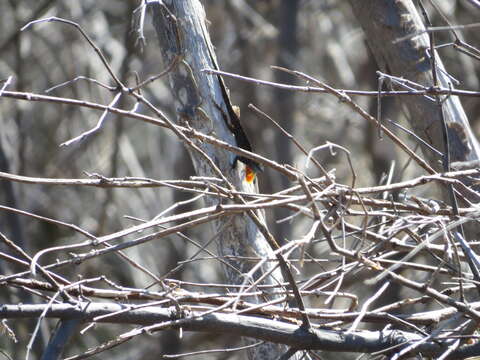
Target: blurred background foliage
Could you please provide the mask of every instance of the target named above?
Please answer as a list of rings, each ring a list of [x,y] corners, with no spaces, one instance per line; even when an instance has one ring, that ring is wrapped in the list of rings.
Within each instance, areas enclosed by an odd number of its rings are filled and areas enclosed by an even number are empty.
[[[347,2],[328,0],[204,0],[209,28],[220,66],[224,70],[261,79],[299,84],[298,80],[270,69],[270,65],[279,65],[304,72],[341,89],[377,90],[376,66]],[[142,80],[163,70],[156,38],[148,18],[145,23],[146,44],[142,45],[135,30],[132,15],[140,0],[106,1],[1,0],[0,8],[0,80],[13,75],[13,84],[7,89],[43,94],[47,89],[79,76],[94,78],[103,83],[112,84],[107,72],[92,49],[74,28],[58,23],[42,23],[20,32],[20,28],[30,21],[51,16],[55,16],[75,21],[85,30],[106,56],[117,74],[133,86],[137,75]],[[160,179],[187,179],[195,174],[185,149],[172,133],[145,123],[110,115],[102,130],[80,143],[67,147],[58,147],[61,143],[93,127],[101,116],[98,111],[64,105],[10,100],[2,98],[0,102],[0,171],[35,177],[64,178],[84,178],[86,173],[96,173],[109,177],[133,176]],[[331,141],[350,149],[358,177],[356,185],[373,185],[385,181],[385,175],[395,160],[395,181],[418,173],[387,139],[379,139],[377,131],[331,96],[288,92],[244,82],[227,80],[233,102],[241,107],[243,123],[257,152],[282,163],[293,164],[313,177],[322,175],[305,166],[305,158],[275,126],[249,112],[247,105],[251,102],[269,114],[309,149]],[[77,225],[96,235],[103,235],[137,223],[127,216],[149,220],[176,202],[191,199],[191,195],[164,188],[133,190],[14,184],[2,181],[0,187],[0,203]],[[140,338],[111,352],[111,359],[157,359],[160,354],[215,347],[238,346],[237,339],[219,335],[215,343],[209,334],[188,334],[181,340],[176,332],[166,332],[156,341]],[[59,226],[0,211],[0,230],[31,254],[45,247],[78,241],[78,235]],[[159,242],[128,249],[128,255],[161,277],[198,249],[175,235]],[[148,287],[153,280],[133,267],[125,267],[119,257],[111,255],[81,264],[75,270],[84,277],[93,276],[101,272],[108,278],[127,287]],[[478,90],[480,65],[446,46],[439,51],[450,73],[461,82],[460,88]],[[50,95],[108,104],[114,96],[111,92],[90,82],[81,80],[51,91]],[[217,261],[205,259],[186,263],[169,277],[187,281],[204,282],[222,282]],[[453,24],[466,24],[478,21],[478,15],[465,1],[437,0],[438,4]],[[166,80],[158,80],[144,89],[144,93],[163,111],[174,118],[173,100]],[[267,213],[270,227],[281,241],[295,238],[306,231],[301,221],[276,223],[289,213]],[[328,170],[336,169],[337,182],[350,184],[352,177],[343,153],[317,152],[317,157]],[[94,337],[86,333],[72,349],[72,354],[99,343],[124,330],[119,326],[99,325]],[[289,185],[276,174],[267,170],[259,179],[260,191],[269,193],[279,191]],[[383,99],[383,116],[404,125],[406,113],[391,99]],[[479,124],[480,104],[476,98],[461,99],[476,134]],[[33,296],[20,290],[16,292],[0,292],[0,302],[8,303],[36,301]],[[13,345],[6,337],[0,339],[0,348],[10,349],[17,359],[23,354],[26,344],[21,342]],[[377,109],[376,98],[356,97],[357,102],[374,115]],[[212,234],[208,226],[187,235],[200,242],[208,241]],[[467,42],[474,45],[479,43],[480,33],[477,28],[460,32]],[[12,325],[19,334],[32,332],[32,322]],[[54,323],[44,322],[43,340],[37,341],[37,346],[42,346]],[[8,274],[16,270],[0,262],[0,273]],[[451,42],[449,33],[439,33],[440,43]],[[444,25],[442,18],[432,11],[434,25]],[[201,206],[201,203],[187,203],[175,211]],[[129,98],[120,105],[127,110],[134,105]],[[399,132],[401,137],[414,146],[412,139]],[[313,257],[325,248],[310,249]],[[220,358],[236,355],[221,354]],[[47,256],[44,261],[55,261]]]

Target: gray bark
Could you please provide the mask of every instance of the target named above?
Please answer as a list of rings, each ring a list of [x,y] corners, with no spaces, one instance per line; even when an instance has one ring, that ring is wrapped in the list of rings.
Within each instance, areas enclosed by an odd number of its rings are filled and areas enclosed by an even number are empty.
[[[186,331],[204,331],[212,333],[228,333],[234,336],[247,336],[261,340],[276,342],[289,345],[293,348],[341,352],[373,353],[382,351],[388,357],[388,349],[396,353],[413,342],[422,341],[423,336],[412,332],[397,330],[389,330],[377,331],[359,330],[353,333],[348,333],[342,330],[313,329],[309,331],[304,330],[293,324],[267,319],[261,317],[221,313],[204,315],[198,312],[190,311],[187,316],[176,311],[175,307],[163,308],[156,306],[149,306],[132,309],[130,304],[84,302],[76,304],[30,305],[0,305],[0,317],[5,318],[26,318],[39,317],[48,305],[50,307],[45,317],[85,321],[89,323],[94,317],[105,316],[97,322],[104,323],[132,324],[146,326],[152,326],[148,331],[160,331],[162,327],[155,329],[155,325],[165,322],[172,322],[172,327],[181,328]],[[414,350],[424,356],[437,357],[444,353],[455,339],[448,339],[441,340],[430,340],[422,343]],[[449,359],[462,359],[479,354],[480,344],[463,345],[450,354]],[[138,335],[133,329],[129,336]]]
[[[170,84],[176,100],[177,123],[183,125],[187,124],[196,130],[208,134],[214,134],[221,139],[235,145],[235,138],[225,122],[224,116],[227,112],[226,101],[223,96],[218,78],[201,72],[204,68],[216,68],[216,60],[206,26],[204,9],[198,0],[187,0],[183,1],[162,1],[166,5],[152,4],[153,23],[158,37],[165,67],[177,58],[181,59],[169,74]],[[241,284],[246,279],[242,275],[250,271],[255,264],[237,259],[248,257],[263,257],[275,258],[272,250],[252,221],[245,215],[239,215],[226,219],[219,219],[214,222],[214,233],[218,235],[217,244],[219,256],[226,257],[231,267],[224,267],[228,283]],[[243,181],[243,165],[240,164],[233,170],[234,154],[204,143],[192,139],[198,147],[212,159],[221,171],[239,192],[255,192],[255,187]],[[188,147],[197,175],[208,177],[218,177],[218,175],[202,155]],[[249,357],[257,359],[271,359],[278,358],[282,351],[280,347],[270,343],[250,350]],[[280,272],[276,270],[263,282],[273,284],[283,280]],[[256,279],[274,266],[273,262],[268,262],[255,275]],[[208,206],[218,204],[218,197],[205,198]],[[217,108],[222,106],[224,114]]]
[[[409,36],[426,30],[422,20],[411,0],[399,0],[395,1],[385,0],[350,0],[350,4],[357,19],[365,33],[366,39],[381,71],[399,77],[413,81],[426,87],[434,86],[433,80],[431,62],[427,53],[430,46],[429,38],[426,33],[416,36]],[[415,133],[432,146],[443,153],[445,149],[445,144],[442,127],[442,112],[447,125],[447,131],[449,139],[450,162],[478,160],[480,147],[469,125],[468,120],[458,97],[453,96],[445,97],[441,112],[436,102],[421,96],[404,96],[398,98],[406,107],[410,113],[409,121]],[[438,80],[438,86],[446,88],[455,88],[446,73],[445,68],[437,53],[436,57]],[[431,166],[438,171],[443,171],[441,158],[430,150],[423,146],[424,156]]]

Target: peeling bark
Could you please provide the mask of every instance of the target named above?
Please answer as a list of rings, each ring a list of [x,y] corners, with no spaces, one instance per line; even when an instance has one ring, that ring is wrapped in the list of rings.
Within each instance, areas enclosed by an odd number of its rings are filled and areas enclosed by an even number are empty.
[[[216,68],[216,59],[206,26],[204,9],[198,0],[184,1],[163,1],[164,4],[152,4],[153,23],[159,40],[164,63],[168,65],[177,60],[177,64],[169,74],[170,84],[176,100],[177,123],[183,125],[187,125],[206,134],[213,134],[219,138],[237,146],[235,138],[225,121],[224,115],[228,113],[228,101],[222,93],[220,79],[216,76],[207,75],[201,71],[207,68]],[[239,260],[246,257],[263,257],[275,258],[272,250],[252,221],[245,215],[238,215],[230,218],[215,220],[213,233],[217,235],[217,245],[219,256],[224,257],[230,266],[224,267],[228,283],[240,284],[245,281],[244,274],[251,270],[255,263]],[[235,158],[233,154],[208,144],[192,139],[199,148],[213,160],[222,173],[240,192],[254,192],[256,187],[244,181],[244,165],[237,162],[236,168],[232,168]],[[197,175],[208,177],[218,177],[218,174],[200,153],[188,147]],[[257,359],[274,359],[280,356],[283,347],[271,343],[249,350],[249,357]],[[272,284],[283,281],[279,270],[273,270],[274,263],[267,261],[253,277],[257,279],[268,271],[274,271],[262,283]],[[205,199],[208,206],[218,205],[218,199],[214,197]]]
[[[416,36],[411,36],[425,30],[422,20],[411,0],[365,0],[361,1],[349,0],[355,15],[365,33],[366,38],[381,71],[399,77],[413,81],[426,87],[434,86],[431,68],[431,63],[428,52],[430,46],[428,35],[424,33]],[[469,125],[468,120],[458,97],[452,96],[444,98],[442,109],[448,130],[451,162],[477,160],[479,156],[480,147]],[[399,98],[406,107],[410,114],[409,121],[415,133],[439,151],[444,152],[445,148],[442,126],[442,114],[435,102],[424,97],[416,96],[404,96]],[[436,60],[439,86],[455,88],[446,73],[445,67],[437,53]],[[423,146],[423,151],[431,166],[439,171],[443,171],[440,157]]]

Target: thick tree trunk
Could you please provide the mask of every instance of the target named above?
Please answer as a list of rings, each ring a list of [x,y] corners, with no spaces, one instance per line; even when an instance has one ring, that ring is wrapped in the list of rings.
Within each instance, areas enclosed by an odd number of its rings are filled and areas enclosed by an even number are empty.
[[[416,9],[411,0],[364,0],[360,1],[350,0],[351,5],[355,15],[364,30],[366,38],[381,71],[395,76],[404,78],[427,87],[434,86],[431,61],[429,55],[430,44],[428,35],[424,33],[417,36],[411,36],[425,30],[423,23]],[[478,160],[480,147],[471,130],[466,116],[458,97],[452,96],[444,97],[441,112],[435,101],[424,96],[404,96],[398,98],[406,106],[410,114],[409,121],[415,133],[428,143],[443,153],[445,148],[442,126],[442,113],[447,125],[449,140],[450,162]],[[437,53],[436,59],[438,80],[438,86],[446,88],[454,88]],[[443,171],[441,157],[423,146],[424,153],[431,166],[439,171]]]
[[[382,0],[368,0],[360,1],[350,0],[352,8],[365,33],[367,41],[376,59],[379,68],[384,72],[413,81],[427,87],[434,86],[430,60],[428,53],[430,47],[428,35],[424,33],[410,38],[412,34],[418,33],[425,29],[422,21],[411,0],[400,0],[396,1]],[[467,118],[458,97],[451,96],[444,99],[443,108],[443,115],[448,125],[457,124],[449,127],[451,162],[458,161],[477,160],[480,148],[469,126]],[[400,98],[410,112],[410,122],[416,134],[420,136],[434,147],[443,152],[445,147],[443,140],[441,114],[436,103],[426,97],[414,96],[404,96]],[[453,85],[444,70],[440,57],[436,57],[439,86],[447,88]],[[429,150],[425,150],[425,154],[433,168],[441,170],[439,157]]]
[[[236,146],[235,138],[225,122],[225,113],[227,113],[227,104],[218,78],[201,72],[204,68],[216,68],[216,59],[206,26],[204,9],[198,0],[185,0],[183,1],[163,1],[163,4],[152,4],[153,22],[159,40],[165,66],[177,60],[177,64],[169,74],[170,84],[176,100],[177,122],[183,125],[187,124],[196,130],[208,134],[214,134],[219,138]],[[252,269],[254,263],[238,260],[247,257],[275,258],[272,250],[252,221],[245,214],[227,218],[222,218],[214,223],[214,232],[217,238],[219,256],[226,258],[230,266],[224,266],[228,283],[241,284],[245,279],[244,274]],[[243,164],[238,164],[237,168],[233,170],[234,154],[215,147],[192,139],[198,147],[212,159],[227,179],[241,192],[254,192],[254,186],[244,181]],[[206,177],[218,177],[218,174],[200,153],[188,148],[197,174]],[[257,359],[274,359],[280,356],[282,347],[272,344],[266,344],[250,350],[249,357]],[[282,281],[281,273],[276,269],[264,282],[272,284]],[[256,279],[267,271],[272,270],[273,262],[266,262],[262,270],[255,273]],[[207,205],[217,205],[218,197],[206,198]],[[224,108],[223,113],[218,107]]]
[[[366,39],[374,55],[380,70],[390,75],[407,79],[428,88],[436,85],[443,88],[454,88],[454,87],[437,52],[435,56],[437,84],[435,84],[432,69],[432,58],[430,54],[430,40],[420,16],[411,0],[349,0],[354,13],[365,33]],[[441,96],[441,106],[434,96],[402,96],[398,98],[409,111],[409,121],[415,134],[442,153],[446,153],[448,136],[448,165],[443,156],[422,145],[424,157],[434,169],[440,172],[448,170],[453,162],[473,162],[474,166],[478,166],[480,147],[469,125],[468,120],[458,97],[454,96]],[[475,203],[480,202],[480,197],[459,187],[457,190],[464,196],[467,201],[459,201],[460,206],[470,206],[468,202]],[[478,238],[479,233],[478,226],[471,224],[464,224],[467,237],[471,239]],[[452,202],[452,193],[445,185],[442,189],[445,198]],[[461,180],[468,186],[479,187],[466,178]],[[396,87],[404,91],[405,88]]]

